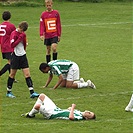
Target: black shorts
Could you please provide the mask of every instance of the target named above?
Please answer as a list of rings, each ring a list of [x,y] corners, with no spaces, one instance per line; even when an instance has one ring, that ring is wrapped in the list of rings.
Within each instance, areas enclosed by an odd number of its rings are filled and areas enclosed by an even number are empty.
[[[26,54],[22,56],[16,56],[13,52],[11,60],[11,69],[20,69],[29,68],[28,61],[26,55]]]
[[[12,52],[7,52],[9,53],[2,53],[2,58],[5,59],[10,60],[11,58]]]
[[[54,37],[54,38],[45,39],[44,41],[44,45],[48,46],[52,46],[50,45],[54,43],[58,44],[58,37]]]

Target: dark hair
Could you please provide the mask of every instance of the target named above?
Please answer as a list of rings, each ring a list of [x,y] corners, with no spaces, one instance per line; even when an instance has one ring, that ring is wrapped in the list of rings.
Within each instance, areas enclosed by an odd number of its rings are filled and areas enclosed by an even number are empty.
[[[94,117],[93,115],[92,119],[96,119],[96,115],[94,113]]]
[[[47,69],[45,68],[50,66],[46,63],[41,63],[39,67],[39,70],[43,72],[44,69]]]
[[[19,24],[19,28],[23,30],[24,31],[26,31],[28,28],[28,23],[26,21],[23,21]]]
[[[96,115],[94,114],[92,118],[89,120],[95,120],[96,119]]]
[[[11,18],[11,13],[8,11],[4,11],[2,15],[3,20],[7,21],[8,20]]]

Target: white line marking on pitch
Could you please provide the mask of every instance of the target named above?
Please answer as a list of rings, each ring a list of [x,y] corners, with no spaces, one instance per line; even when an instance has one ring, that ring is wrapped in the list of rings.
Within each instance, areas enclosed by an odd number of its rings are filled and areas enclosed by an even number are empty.
[[[86,24],[77,24],[63,25],[62,23],[62,27],[69,27],[82,26],[95,26],[108,25],[114,25],[127,24],[132,24],[133,22],[112,22],[110,23],[98,23],[88,24],[90,23]],[[39,28],[39,26],[37,27],[28,27],[31,28]]]
[[[6,124],[1,123],[0,125],[2,126],[6,125],[7,126],[9,125],[16,126],[20,125],[19,126],[21,125],[22,126],[26,126],[33,125],[31,126],[36,125],[42,125],[43,127],[43,125],[58,124],[62,123],[66,124],[70,124],[62,121],[58,121],[58,119],[55,123],[55,121],[50,122],[52,121],[45,119],[44,120],[42,123],[40,121],[39,123],[37,118],[37,121],[37,122],[31,123],[31,121],[28,122],[30,123],[20,123],[22,124],[18,123],[4,123]],[[110,123],[115,122],[119,122],[121,126],[121,122],[123,122],[123,120],[119,119],[104,119],[106,120],[100,119],[102,120],[96,120],[93,122],[101,122],[99,123],[103,122],[107,122]],[[74,124],[77,124],[77,122],[81,124],[83,124],[89,121],[73,121]],[[127,121],[132,121],[133,119],[133,118],[129,118],[131,119],[124,119],[125,123]],[[43,120],[41,119],[40,119],[41,121]],[[65,119],[64,121],[66,121]]]
[[[87,96],[84,96],[84,98],[91,97],[100,97],[98,96],[102,97],[105,97],[112,96],[120,94],[124,95],[130,93],[132,93],[132,91],[127,91],[123,92],[114,93],[104,94],[95,94]],[[10,106],[17,105],[15,106],[19,105],[17,106],[25,104],[31,104],[36,102],[34,101],[29,101],[31,102],[23,103],[16,103],[8,104],[4,104],[0,105],[1,106]],[[67,97],[69,98],[65,98],[53,99],[53,101],[67,100],[78,99],[80,99],[82,97]],[[17,98],[16,97],[16,99],[17,99]]]

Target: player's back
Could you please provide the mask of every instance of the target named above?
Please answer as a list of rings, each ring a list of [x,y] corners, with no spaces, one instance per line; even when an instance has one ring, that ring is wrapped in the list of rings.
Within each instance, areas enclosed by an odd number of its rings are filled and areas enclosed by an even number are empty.
[[[3,53],[8,52],[13,52],[13,50],[10,45],[10,36],[12,32],[16,29],[14,25],[11,23],[7,21],[6,21],[1,24],[0,25],[0,36],[1,42],[0,40],[1,44],[1,49]]]
[[[69,60],[62,59],[60,60],[54,60],[48,63],[49,66],[50,64],[50,67],[56,69],[57,70],[58,69],[63,73],[67,73],[69,69],[73,64],[73,62]]]

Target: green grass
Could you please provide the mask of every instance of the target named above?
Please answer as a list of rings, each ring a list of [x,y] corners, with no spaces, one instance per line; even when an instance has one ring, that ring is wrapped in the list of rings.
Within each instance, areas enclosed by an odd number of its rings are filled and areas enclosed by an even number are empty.
[[[0,133],[45,133],[95,133],[132,133],[133,120],[132,113],[126,113],[124,109],[128,103],[133,92],[132,87],[132,32],[131,28],[132,24],[132,9],[130,3],[80,3],[62,2],[58,3],[54,2],[54,8],[60,11],[62,26],[62,37],[58,47],[59,58],[69,59],[74,61],[79,65],[81,77],[92,80],[95,84],[97,88],[95,91],[87,88],[74,90],[74,89],[59,88],[55,91],[41,88],[45,83],[47,76],[42,74],[38,69],[39,64],[45,61],[45,48],[39,37],[39,19],[41,12],[46,9],[43,7],[4,7],[0,8],[1,13],[5,10],[10,10],[12,14],[11,22],[12,22],[17,26],[19,22],[25,20],[29,23],[29,27],[27,34],[29,45],[27,48],[27,54],[29,61],[31,74],[34,84],[35,91],[39,93],[46,93],[60,108],[66,108],[73,103],[77,104],[77,108],[83,111],[83,110],[87,109],[95,112],[97,117],[97,121],[77,121],[77,122],[61,120],[45,120],[41,115],[37,115],[35,119],[30,119],[22,118],[20,115],[29,111],[32,107],[36,99],[30,99],[28,90],[22,72],[18,71],[16,78],[20,82],[13,85],[13,92],[17,98],[15,99],[10,99],[5,96],[6,92],[6,86],[8,75],[8,73],[4,74],[0,79]],[[55,78],[49,86],[50,89],[57,81],[57,77],[53,77]],[[0,68],[7,62],[0,58]],[[0,22],[2,22],[1,18]]]

